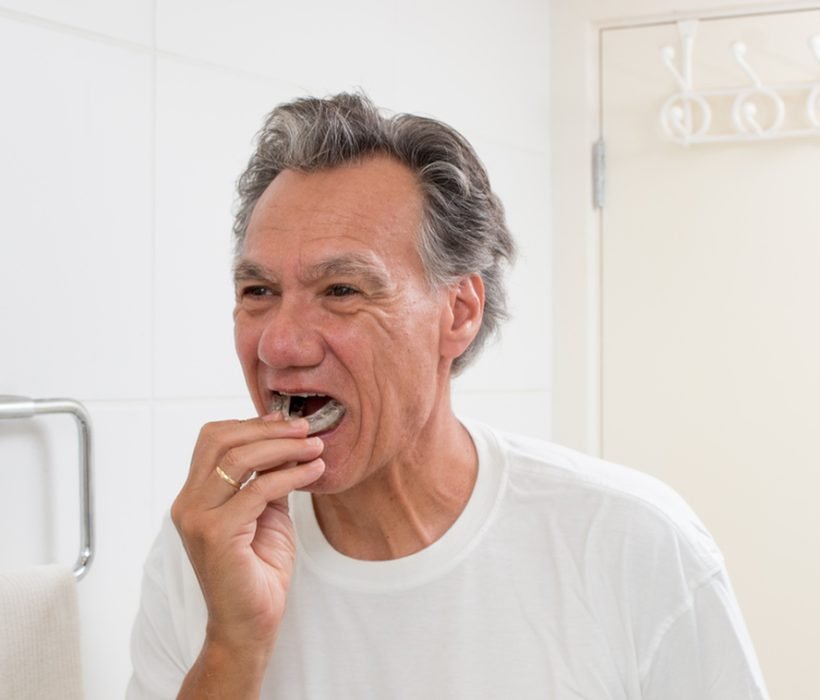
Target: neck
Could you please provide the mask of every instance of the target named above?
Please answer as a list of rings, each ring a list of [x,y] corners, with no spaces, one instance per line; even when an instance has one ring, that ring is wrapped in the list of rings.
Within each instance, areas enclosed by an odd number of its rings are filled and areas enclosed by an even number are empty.
[[[388,560],[410,555],[423,549],[439,539],[458,518],[470,497],[477,476],[477,455],[469,434],[453,415],[448,396],[443,412],[432,415],[410,450],[353,488],[340,494],[313,495],[313,502],[318,522],[329,543],[338,551],[353,558],[365,560]]]

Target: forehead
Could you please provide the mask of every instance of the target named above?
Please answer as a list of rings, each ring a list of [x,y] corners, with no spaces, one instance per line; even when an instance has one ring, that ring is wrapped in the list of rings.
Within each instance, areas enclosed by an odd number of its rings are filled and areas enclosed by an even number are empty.
[[[417,246],[423,216],[423,201],[421,191],[412,170],[388,156],[374,156],[361,162],[308,173],[289,170],[283,171],[271,183],[257,202],[250,219],[241,258],[251,259],[275,253],[278,260],[292,252],[303,262],[310,262],[313,258],[359,251],[374,255],[388,263],[419,265]]]

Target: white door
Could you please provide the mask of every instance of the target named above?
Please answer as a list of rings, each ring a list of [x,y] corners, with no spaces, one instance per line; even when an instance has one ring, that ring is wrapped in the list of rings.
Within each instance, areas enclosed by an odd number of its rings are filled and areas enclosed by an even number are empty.
[[[601,123],[606,152],[606,199],[601,221],[602,456],[640,468],[670,483],[694,506],[722,547],[773,698],[787,700],[820,699],[820,311],[820,136],[775,140],[731,141],[683,146],[671,141],[660,125],[661,106],[680,87],[660,57],[664,46],[674,46],[678,65],[682,58],[679,25],[671,23],[601,32]],[[785,101],[783,129],[805,129],[807,83],[820,83],[820,59],[811,51],[810,38],[820,34],[820,10],[699,21],[692,56],[693,87],[696,91],[754,85],[729,48],[738,40],[747,45],[745,59],[763,84],[800,83],[782,88]],[[714,131],[729,136],[733,95],[711,95]],[[755,108],[739,110],[765,128],[778,112],[770,98],[759,94]],[[696,123],[701,113],[694,106],[689,117]]]

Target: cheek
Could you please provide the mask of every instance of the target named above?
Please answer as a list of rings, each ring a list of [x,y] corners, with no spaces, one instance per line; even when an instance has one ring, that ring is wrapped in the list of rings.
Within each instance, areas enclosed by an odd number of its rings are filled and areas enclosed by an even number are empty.
[[[439,334],[438,319],[432,314],[418,314],[412,319],[408,318],[401,325],[397,325],[391,339],[391,361],[404,376],[418,376],[421,380],[437,364],[439,357]]]
[[[255,332],[252,326],[246,322],[239,320],[234,323],[234,343],[237,356],[243,368],[246,372],[256,363],[259,338],[259,333]]]
[[[417,323],[399,327],[391,334],[389,341],[376,348],[375,355],[372,361],[373,370],[385,396],[390,396],[391,400],[405,407],[406,411],[413,412],[423,409],[435,393],[438,375],[439,354],[436,328],[432,328],[427,319],[420,319]]]

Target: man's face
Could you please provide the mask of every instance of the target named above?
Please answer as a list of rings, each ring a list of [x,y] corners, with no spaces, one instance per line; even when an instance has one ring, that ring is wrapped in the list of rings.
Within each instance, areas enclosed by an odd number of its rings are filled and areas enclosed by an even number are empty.
[[[280,404],[279,394],[317,394],[334,398],[346,409],[340,423],[321,434],[325,444],[326,473],[310,490],[329,494],[347,490],[390,463],[412,461],[421,433],[441,408],[449,367],[440,354],[440,336],[448,305],[447,290],[431,291],[416,247],[422,219],[422,196],[411,171],[388,157],[373,157],[361,163],[312,173],[282,172],[268,187],[254,209],[236,272],[235,344],[249,389],[259,414],[269,413]],[[324,400],[320,397],[307,401],[307,410],[313,410]]]

